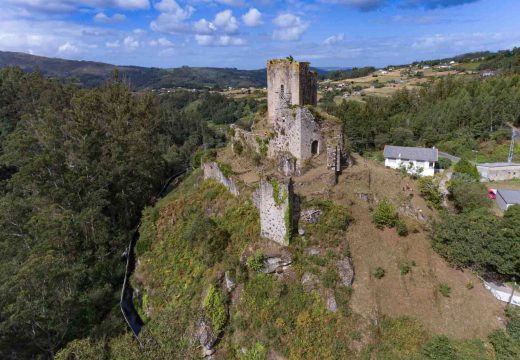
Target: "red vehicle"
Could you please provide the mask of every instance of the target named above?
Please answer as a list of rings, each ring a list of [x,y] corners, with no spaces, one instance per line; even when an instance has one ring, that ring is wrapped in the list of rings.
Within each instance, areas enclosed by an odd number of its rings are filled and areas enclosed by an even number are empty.
[[[487,194],[488,198],[492,199],[496,199],[497,190],[496,189],[488,188],[488,192]]]

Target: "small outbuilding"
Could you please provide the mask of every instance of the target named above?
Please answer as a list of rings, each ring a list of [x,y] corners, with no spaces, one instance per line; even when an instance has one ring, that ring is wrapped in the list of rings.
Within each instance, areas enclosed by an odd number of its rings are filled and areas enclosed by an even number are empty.
[[[520,205],[520,191],[517,190],[499,189],[496,192],[496,196],[495,200],[496,200],[498,206],[504,211],[505,211],[511,206],[516,205]]]
[[[424,176],[433,176],[435,173],[435,167],[439,157],[438,149],[434,148],[408,147],[386,145],[384,149],[385,166],[394,169],[405,169],[410,174]]]
[[[498,162],[496,163],[487,163],[477,164],[477,169],[480,175],[482,181],[505,181],[520,178],[520,164],[516,163],[502,162]]]

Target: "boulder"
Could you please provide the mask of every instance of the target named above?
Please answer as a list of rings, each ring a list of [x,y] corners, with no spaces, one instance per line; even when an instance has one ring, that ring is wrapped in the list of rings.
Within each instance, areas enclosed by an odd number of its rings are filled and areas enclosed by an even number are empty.
[[[268,274],[275,273],[275,272],[280,273],[284,271],[287,266],[291,265],[293,261],[292,255],[289,253],[285,253],[280,256],[276,256],[266,257],[264,260],[264,265],[261,271]]]
[[[316,247],[308,247],[310,248],[306,249],[306,254],[309,256],[321,256],[322,251],[321,250],[320,248]]]
[[[354,269],[351,261],[350,258],[346,257],[337,262],[336,264],[339,276],[341,281],[344,286],[351,286],[354,280]]]
[[[301,236],[304,236],[305,234],[305,230],[303,228],[299,228],[298,230],[298,234]]]
[[[318,221],[319,217],[322,213],[323,212],[319,209],[315,208],[308,208],[310,209],[303,210],[301,213],[300,218],[302,222],[310,223],[315,225]]]
[[[234,278],[230,273],[231,272],[227,271],[225,273],[225,285],[228,291],[229,292],[233,291],[236,285],[236,282]]]
[[[304,291],[309,292],[317,288],[318,283],[319,285],[319,280],[317,276],[316,275],[309,272],[305,272],[302,277],[301,282],[304,289]]]
[[[337,310],[337,303],[333,292],[329,290],[326,294],[326,306],[328,310],[332,312],[336,312]]]
[[[202,347],[203,351],[203,356],[209,356],[205,354],[212,350],[217,340],[217,335],[214,331],[209,321],[205,319],[200,319],[198,322],[198,329],[197,334],[199,342]]]

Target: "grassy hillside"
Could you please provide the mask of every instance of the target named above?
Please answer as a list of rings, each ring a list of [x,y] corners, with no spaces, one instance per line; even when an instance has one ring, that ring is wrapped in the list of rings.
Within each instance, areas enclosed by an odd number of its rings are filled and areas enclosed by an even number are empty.
[[[264,70],[240,70],[232,68],[201,68],[187,67],[168,69],[151,68],[132,66],[117,66],[110,64],[88,61],[77,61],[43,57],[20,53],[0,51],[0,68],[10,66],[17,66],[27,71],[32,71],[38,69],[47,76],[77,80],[82,85],[88,87],[98,86],[110,77],[115,68],[119,70],[121,75],[128,79],[133,88],[138,90],[148,88],[154,89],[161,88],[184,87],[188,88],[221,87],[262,87],[266,85],[266,76]]]
[[[305,236],[294,236],[287,249],[259,236],[259,214],[249,199],[259,179],[251,174],[272,171],[268,162],[256,163],[246,154],[237,157],[229,147],[218,152],[218,160],[227,162],[238,181],[241,193],[236,199],[221,185],[211,180],[204,181],[200,170],[194,171],[168,196],[144,212],[141,236],[137,246],[139,262],[133,281],[140,293],[136,302],[146,323],[140,337],[145,347],[139,351],[136,341],[128,334],[107,340],[84,339],[70,345],[58,355],[58,359],[98,359],[90,354],[97,353],[105,359],[134,359],[199,358],[201,354],[199,323],[206,318],[218,332],[213,359],[471,359],[512,359],[493,349],[504,345],[508,352],[518,350],[502,343],[511,339],[502,330],[489,334],[504,325],[498,318],[503,315],[502,306],[481,286],[473,273],[452,268],[432,250],[429,241],[429,220],[439,217],[419,195],[415,181],[373,162],[355,157],[354,165],[341,176],[337,185],[330,184],[323,157],[316,158],[305,175],[294,179],[295,191],[302,199],[302,208],[316,207],[323,211],[316,224],[299,223],[305,231]],[[395,207],[411,233],[407,236],[399,236],[395,229],[378,229],[372,222],[374,208],[385,196]],[[266,273],[260,271],[265,258],[291,253],[293,263],[280,272]],[[344,285],[336,264],[346,257],[352,258],[356,274],[353,287]],[[225,272],[235,279],[236,284],[231,292],[226,288]],[[409,186],[412,196],[401,190],[405,184]],[[331,307],[330,298],[335,300],[335,307]]]

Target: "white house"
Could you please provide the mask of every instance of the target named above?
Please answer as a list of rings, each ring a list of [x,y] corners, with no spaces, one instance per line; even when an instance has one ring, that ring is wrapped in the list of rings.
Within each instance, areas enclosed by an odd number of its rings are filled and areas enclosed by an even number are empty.
[[[410,174],[424,176],[433,176],[435,173],[435,166],[438,159],[438,150],[435,148],[430,148],[408,147],[386,145],[384,149],[385,166],[394,169],[400,169],[404,168]]]

